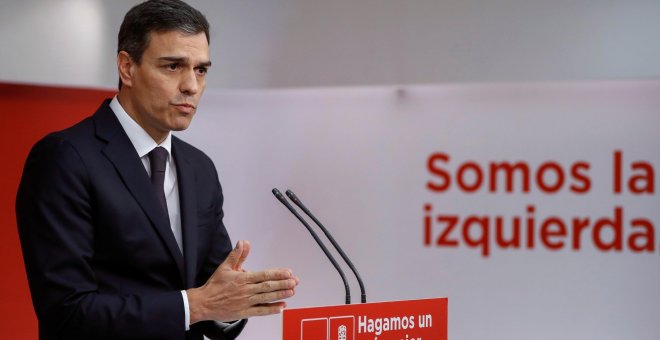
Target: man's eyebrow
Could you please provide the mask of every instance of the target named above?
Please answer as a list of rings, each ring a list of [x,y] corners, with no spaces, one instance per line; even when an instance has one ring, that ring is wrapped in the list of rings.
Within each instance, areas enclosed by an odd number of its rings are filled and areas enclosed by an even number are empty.
[[[175,62],[182,63],[187,62],[187,58],[183,57],[167,56],[163,56],[165,57],[159,57],[158,60],[160,61]]]
[[[182,63],[186,63],[188,62],[188,58],[184,57],[168,56],[163,56],[165,57],[159,57],[158,60],[160,61],[171,62]],[[209,59],[208,61],[204,61],[197,64],[196,67],[209,67],[213,64],[212,63]]]

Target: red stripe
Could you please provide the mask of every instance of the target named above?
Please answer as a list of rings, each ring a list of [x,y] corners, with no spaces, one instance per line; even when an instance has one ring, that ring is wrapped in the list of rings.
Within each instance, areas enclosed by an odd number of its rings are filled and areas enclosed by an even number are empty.
[[[40,86],[0,83],[0,117],[3,128],[0,134],[0,165],[3,171],[0,181],[0,237],[2,243],[0,261],[0,268],[3,268],[3,277],[0,281],[0,291],[5,292],[0,308],[0,320],[6,324],[0,327],[0,339],[38,339],[37,321],[32,306],[18,238],[15,215],[15,197],[24,162],[32,145],[47,133],[65,128],[92,114],[104,99],[114,96],[115,91]]]

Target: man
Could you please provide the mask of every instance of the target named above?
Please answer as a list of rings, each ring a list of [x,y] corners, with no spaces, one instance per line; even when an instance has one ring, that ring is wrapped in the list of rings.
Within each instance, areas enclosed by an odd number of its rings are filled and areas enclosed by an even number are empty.
[[[249,317],[279,313],[285,305],[282,300],[293,296],[298,280],[289,269],[274,269],[258,272],[247,272],[241,267],[251,248],[247,241],[239,241],[233,249],[223,223],[223,196],[213,162],[199,150],[171,135],[171,131],[185,130],[194,116],[211,62],[209,58],[209,24],[201,13],[179,0],[152,0],[134,7],[127,13],[119,31],[117,63],[120,81],[118,96],[104,102],[94,115],[65,130],[48,135],[34,146],[27,160],[17,197],[17,217],[20,237],[41,339],[202,339],[202,335],[216,339],[232,339],[238,335]]]

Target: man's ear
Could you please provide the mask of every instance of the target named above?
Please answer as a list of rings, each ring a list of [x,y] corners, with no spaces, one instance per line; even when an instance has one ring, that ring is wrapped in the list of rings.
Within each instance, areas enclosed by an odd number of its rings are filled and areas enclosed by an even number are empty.
[[[119,76],[123,86],[132,87],[132,79],[134,67],[135,63],[130,56],[126,51],[120,51],[117,56],[117,65]]]

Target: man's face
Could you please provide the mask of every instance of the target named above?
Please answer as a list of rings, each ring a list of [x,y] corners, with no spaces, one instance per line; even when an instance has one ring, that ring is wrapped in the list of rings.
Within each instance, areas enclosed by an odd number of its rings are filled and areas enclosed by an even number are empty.
[[[120,93],[120,101],[125,110],[137,121],[156,142],[160,143],[170,131],[184,130],[189,126],[205,87],[205,77],[210,64],[208,43],[205,34],[187,35],[179,31],[170,31],[166,32],[151,32],[149,44],[145,50],[140,64],[130,63],[129,71],[130,75],[130,84],[125,82]],[[121,95],[126,86],[126,97]]]

